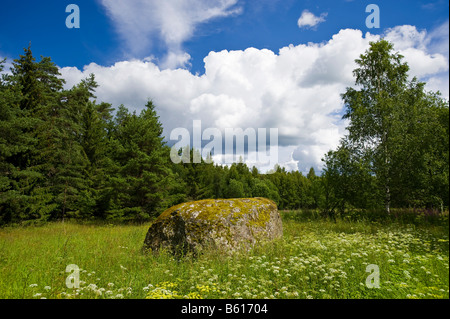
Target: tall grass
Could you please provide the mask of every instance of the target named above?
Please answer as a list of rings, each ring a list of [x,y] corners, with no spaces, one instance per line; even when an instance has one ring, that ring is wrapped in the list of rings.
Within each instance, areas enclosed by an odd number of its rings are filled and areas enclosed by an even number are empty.
[[[195,259],[186,258],[178,261],[168,254],[144,255],[141,250],[149,224],[120,226],[106,225],[82,225],[74,223],[54,223],[39,227],[0,229],[0,298],[234,298],[445,298],[449,298],[449,259],[448,226],[433,224],[419,226],[414,224],[373,222],[361,219],[354,221],[346,219],[326,220],[322,218],[313,218],[303,212],[284,212],[283,216],[284,222],[284,237],[280,240],[259,245],[249,252],[221,256],[211,251]],[[66,267],[71,263],[80,267],[80,289],[70,289],[66,287]],[[366,280],[370,273],[366,272],[366,266],[374,264],[380,268],[380,288],[369,289],[366,285]]]
[[[391,224],[426,226],[433,225],[447,227],[449,226],[449,212],[432,209],[402,208],[392,208],[390,214],[388,214],[382,209],[348,209],[344,212],[337,212],[333,214],[325,214],[318,209],[304,209],[300,211],[284,211],[284,216],[293,220],[302,221],[307,221],[318,220],[326,218],[334,221],[337,220],[352,222],[374,223]]]

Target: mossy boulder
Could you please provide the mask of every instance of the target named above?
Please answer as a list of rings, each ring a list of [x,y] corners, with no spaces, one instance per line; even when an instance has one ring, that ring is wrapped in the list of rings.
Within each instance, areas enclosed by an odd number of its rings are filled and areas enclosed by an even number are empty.
[[[281,237],[283,233],[281,217],[274,202],[264,198],[253,198],[249,199],[235,199],[205,200],[177,205],[165,211],[150,227],[144,242],[144,250],[157,252],[162,248],[168,250],[177,255],[196,254],[207,247],[221,251],[232,251],[243,248],[251,248],[256,242],[269,241]]]

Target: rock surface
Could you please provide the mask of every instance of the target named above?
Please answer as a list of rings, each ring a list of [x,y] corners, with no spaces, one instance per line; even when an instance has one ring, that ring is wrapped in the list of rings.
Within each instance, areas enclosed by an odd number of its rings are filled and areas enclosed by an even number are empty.
[[[232,251],[243,247],[248,248],[261,241],[269,241],[281,237],[283,233],[281,217],[274,202],[264,198],[253,198],[251,199],[237,199],[205,200],[177,205],[165,211],[151,226],[146,236],[144,244],[144,250],[157,252],[162,248],[168,250],[177,255],[196,254],[204,248],[210,248],[219,250]]]

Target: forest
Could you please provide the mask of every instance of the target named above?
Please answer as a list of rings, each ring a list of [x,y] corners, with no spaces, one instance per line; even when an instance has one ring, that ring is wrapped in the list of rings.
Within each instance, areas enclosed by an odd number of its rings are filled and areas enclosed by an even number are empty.
[[[354,70],[355,86],[342,93],[345,110],[344,119],[349,122],[348,133],[337,148],[323,155],[324,169],[319,175],[312,168],[306,176],[297,171],[289,172],[277,165],[269,174],[264,174],[242,162],[227,167],[205,162],[198,164],[174,164],[170,159],[170,149],[164,141],[163,129],[154,104],[150,99],[140,114],[129,111],[123,104],[116,109],[110,104],[96,101],[95,91],[98,85],[93,74],[68,90],[64,88],[65,82],[50,57],[41,57],[37,62],[29,45],[13,63],[9,73],[4,72],[0,81],[0,225],[32,224],[65,219],[145,222],[153,219],[166,209],[176,204],[192,200],[226,198],[264,197],[274,200],[280,210],[311,209],[327,217],[372,211],[389,216],[401,208],[430,213],[447,211],[449,203],[449,114],[448,101],[437,92],[427,92],[425,83],[410,77],[408,66],[388,41],[381,40],[375,43],[356,61],[358,68]],[[0,61],[0,72],[4,71],[5,61]]]

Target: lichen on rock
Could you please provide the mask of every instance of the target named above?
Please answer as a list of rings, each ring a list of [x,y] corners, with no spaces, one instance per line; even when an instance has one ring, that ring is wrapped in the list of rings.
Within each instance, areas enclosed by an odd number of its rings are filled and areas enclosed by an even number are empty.
[[[144,242],[144,250],[158,252],[162,247],[177,255],[195,254],[206,248],[215,249],[221,251],[232,251],[243,248],[250,248],[256,243],[262,241],[269,241],[281,237],[283,233],[281,217],[274,202],[264,198],[250,198],[246,199],[233,199],[205,200],[180,204],[167,210],[156,219],[149,229]]]

